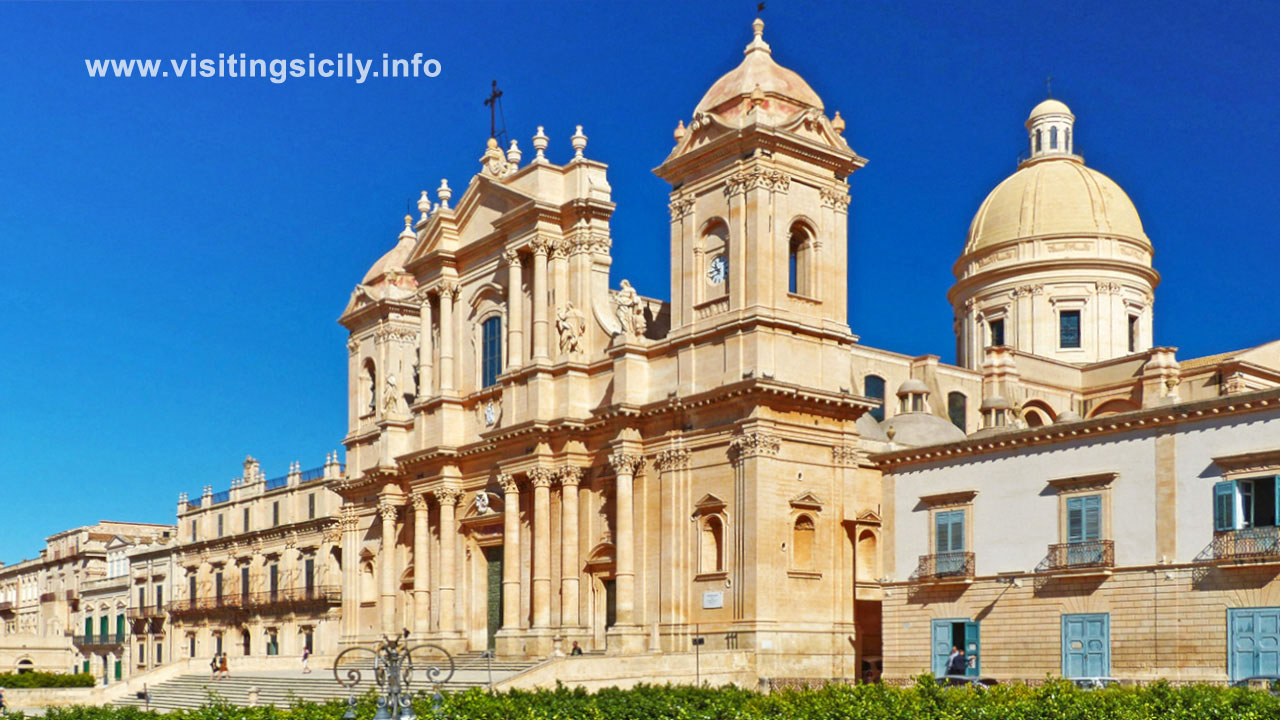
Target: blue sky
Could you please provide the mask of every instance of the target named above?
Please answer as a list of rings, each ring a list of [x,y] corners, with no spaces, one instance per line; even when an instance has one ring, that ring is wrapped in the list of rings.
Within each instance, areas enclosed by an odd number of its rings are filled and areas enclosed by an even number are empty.
[[[227,487],[247,452],[261,460],[267,476],[284,475],[291,460],[318,467],[345,433],[345,333],[335,320],[365,269],[395,241],[408,200],[445,177],[459,189],[478,168],[490,121],[481,101],[498,78],[508,132],[528,153],[536,125],[547,127],[552,161],[566,161],[576,123],[589,135],[588,156],[609,163],[614,197],[614,285],[625,276],[644,294],[669,298],[667,185],[651,174],[672,146],[671,132],[716,78],[739,63],[756,3],[649,2],[639,3],[177,4],[0,4],[0,224],[4,354],[0,354],[1,560],[34,556],[49,533],[102,519],[172,522],[178,492]],[[1045,76],[1077,115],[1076,140],[1089,165],[1113,177],[1131,195],[1157,248],[1156,340],[1188,357],[1244,347],[1280,336],[1280,294],[1276,293],[1280,90],[1280,15],[1270,3],[1028,2],[770,2],[764,16],[775,59],[800,73],[849,126],[845,137],[871,163],[852,177],[850,324],[867,345],[954,359],[947,290],[973,211],[1025,148],[1024,118],[1045,93]],[[424,54],[442,64],[439,77],[354,81],[343,79],[92,79],[84,59],[216,57],[219,52],[269,58]]]

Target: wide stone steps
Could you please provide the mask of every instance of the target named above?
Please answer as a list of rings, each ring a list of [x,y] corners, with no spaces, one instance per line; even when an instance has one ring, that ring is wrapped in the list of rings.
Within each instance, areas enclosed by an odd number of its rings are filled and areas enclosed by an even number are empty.
[[[248,706],[250,688],[258,689],[257,704],[286,707],[298,701],[325,702],[332,700],[344,700],[353,693],[359,695],[375,687],[372,664],[343,664],[342,677],[348,668],[358,668],[362,674],[361,684],[352,689],[344,688],[335,681],[331,668],[314,667],[310,674],[302,674],[300,670],[244,672],[223,680],[211,680],[207,673],[185,674],[150,687],[150,708],[163,711],[185,708],[195,708],[209,703],[214,697],[235,705]],[[455,676],[441,689],[451,692],[488,686],[491,677],[495,683],[520,673],[533,666],[535,662],[504,659],[493,659],[491,668],[477,653],[455,657]],[[410,689],[428,691],[432,688],[419,664]],[[113,703],[120,706],[147,707],[147,701],[131,693]]]

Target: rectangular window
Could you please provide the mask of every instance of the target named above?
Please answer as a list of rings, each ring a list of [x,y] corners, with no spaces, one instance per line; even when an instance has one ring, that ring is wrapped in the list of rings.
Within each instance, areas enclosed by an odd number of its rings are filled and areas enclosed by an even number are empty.
[[[220,513],[217,518],[217,537],[221,538],[224,534],[224,516]]]
[[[1280,490],[1276,487],[1280,480],[1280,475],[1215,483],[1213,491],[1214,529],[1218,532],[1248,528],[1280,526]]]
[[[193,606],[197,596],[197,576],[193,573],[188,576],[189,592],[189,600],[192,602]]]
[[[1068,349],[1081,347],[1081,321],[1080,310],[1064,310],[1059,313],[1060,327],[1060,348]]]
[[[222,601],[223,581],[223,576],[221,572],[216,572],[214,576],[214,588],[215,604],[220,606]]]
[[[197,541],[198,537],[198,525],[197,520],[193,519],[190,523],[190,537],[192,542]]]
[[[316,515],[316,497],[315,493],[308,494],[308,519],[315,519]]]
[[[965,554],[965,510],[942,511],[935,514],[935,572],[938,577],[963,573],[966,569]]]
[[[280,508],[279,501],[273,501],[272,509],[273,527],[280,525]]]
[[[482,323],[482,387],[489,387],[495,384],[502,368],[501,317],[491,317]]]
[[[158,612],[162,609],[163,603],[163,586],[158,585],[154,587],[155,602],[155,606]]]
[[[146,651],[145,642],[139,642],[137,649],[137,662],[140,666],[145,663],[145,657]]]
[[[145,587],[139,587],[138,590],[138,608],[141,609],[146,606],[146,591]]]
[[[251,529],[250,514],[250,509],[246,507],[243,510],[243,530],[248,533]]]
[[[193,634],[188,635],[189,657],[196,657],[197,644],[196,643],[196,636]]]
[[[246,565],[241,567],[240,575],[241,587],[241,596],[243,600],[247,602],[250,590],[250,568]]]
[[[315,561],[311,558],[306,558],[304,565],[304,585],[306,592],[306,597],[310,598],[314,596]]]
[[[159,664],[163,663],[163,648],[162,643],[157,642],[154,649],[155,663]]]
[[[278,639],[277,632],[273,630],[268,631],[267,648],[266,655],[274,656],[279,654]]]
[[[1068,533],[1068,543],[1079,543],[1096,541],[1101,539],[1101,495],[1094,494],[1067,498]]]
[[[274,601],[278,599],[278,565],[274,564],[269,567],[269,589],[271,601]]]
[[[1128,352],[1133,353],[1138,351],[1139,317],[1135,315],[1130,315],[1128,319]]]
[[[992,320],[988,323],[989,335],[989,339],[988,346],[1001,346],[1005,345],[1004,323],[1003,319]]]

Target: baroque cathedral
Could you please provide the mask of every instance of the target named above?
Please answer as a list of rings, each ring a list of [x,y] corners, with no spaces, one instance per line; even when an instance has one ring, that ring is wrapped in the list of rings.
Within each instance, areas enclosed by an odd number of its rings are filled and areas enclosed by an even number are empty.
[[[268,480],[251,457],[230,490],[180,498],[174,535],[125,554],[117,586],[59,626],[85,626],[75,657],[104,675],[124,655],[139,672],[216,651],[253,659],[310,650],[322,656],[402,632],[457,652],[549,660],[512,683],[664,681],[693,676],[748,684],[769,678],[902,680],[926,670],[943,673],[952,648],[965,650],[968,674],[1037,681],[1049,675],[1217,680],[1280,672],[1280,343],[1183,360],[1174,347],[1154,345],[1154,247],[1129,196],[1076,152],[1072,110],[1051,98],[1030,111],[1025,159],[979,206],[952,270],[956,364],[864,346],[848,326],[848,209],[851,178],[866,163],[844,135],[845,123],[798,74],[779,65],[757,19],[739,66],[717,80],[675,129],[673,146],[655,172],[670,185],[670,302],[648,298],[612,276],[608,167],[588,156],[581,126],[571,138],[573,158],[559,166],[544,155],[550,141],[539,127],[531,156],[490,139],[467,187],[456,194],[444,180],[354,289],[339,322],[349,331],[346,465],[334,453],[321,468]],[[0,598],[40,595],[18,567],[0,572]],[[111,606],[137,626],[104,645]]]

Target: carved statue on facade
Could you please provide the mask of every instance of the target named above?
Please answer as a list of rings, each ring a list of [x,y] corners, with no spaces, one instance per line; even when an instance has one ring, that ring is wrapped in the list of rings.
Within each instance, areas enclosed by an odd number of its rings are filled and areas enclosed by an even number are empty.
[[[615,312],[623,333],[629,337],[642,337],[647,325],[644,315],[644,302],[627,279],[623,279],[619,290],[615,296]]]
[[[570,302],[565,302],[558,307],[556,313],[556,328],[559,335],[560,351],[561,355],[575,355],[582,352],[581,341],[582,336],[585,331],[585,315]]]
[[[398,409],[399,401],[398,383],[394,374],[390,374],[386,377],[383,395],[383,405],[384,413],[393,413]]]

